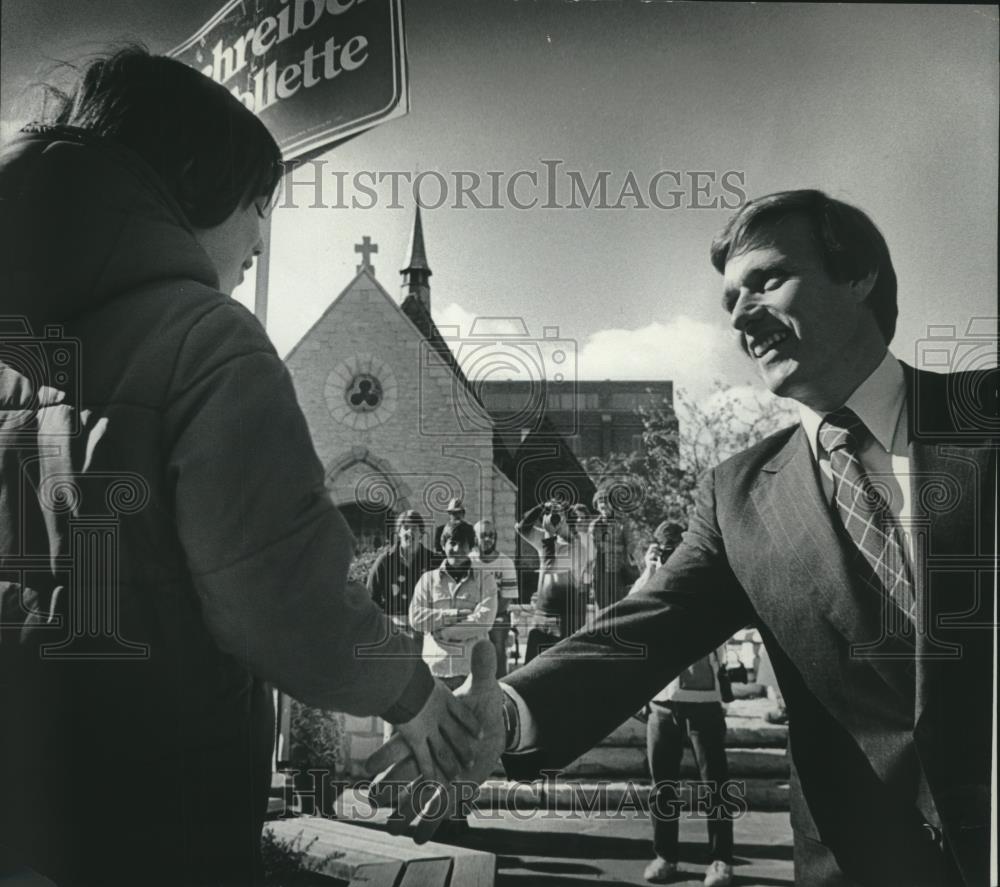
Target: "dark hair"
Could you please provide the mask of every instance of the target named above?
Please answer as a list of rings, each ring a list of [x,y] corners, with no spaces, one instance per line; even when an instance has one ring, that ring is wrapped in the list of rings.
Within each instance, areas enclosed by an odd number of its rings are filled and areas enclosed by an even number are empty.
[[[660,523],[656,528],[653,535],[657,544],[671,551],[677,547],[685,530],[685,524],[677,520],[668,519]]]
[[[710,253],[713,266],[722,274],[730,258],[751,248],[766,243],[773,228],[791,214],[803,214],[808,221],[811,235],[823,259],[826,272],[832,280],[840,283],[858,281],[876,270],[877,278],[867,301],[886,344],[890,343],[894,335],[897,315],[897,281],[887,245],[880,231],[862,210],[832,198],[818,190],[803,189],[773,193],[746,203],[713,240]]]
[[[440,542],[442,548],[447,540],[453,539],[457,542],[466,544],[470,549],[474,547],[476,543],[476,535],[473,526],[469,523],[463,520],[457,520],[446,523],[441,533]]]
[[[396,520],[395,529],[397,533],[401,530],[404,524],[411,524],[423,531],[425,527],[424,521],[422,516],[417,510],[408,510],[399,514]]]
[[[150,54],[144,46],[136,44],[121,47],[90,60],[80,69],[75,83],[66,92],[49,85],[45,90],[56,105],[43,122],[78,127],[133,150],[161,176],[194,228],[211,228],[221,223],[238,208],[260,197],[271,200],[283,172],[279,147],[265,125],[224,87],[198,71],[174,59]]]

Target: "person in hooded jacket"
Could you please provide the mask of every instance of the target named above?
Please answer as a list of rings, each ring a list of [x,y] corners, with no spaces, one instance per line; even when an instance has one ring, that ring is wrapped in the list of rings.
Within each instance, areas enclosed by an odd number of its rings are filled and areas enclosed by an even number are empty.
[[[45,124],[30,126],[3,149],[0,165],[0,589],[0,879],[40,873],[61,885],[257,884],[273,742],[273,709],[267,681],[311,706],[382,717],[393,723],[427,765],[453,774],[467,757],[475,721],[416,657],[400,656],[411,648],[361,586],[347,581],[353,546],[350,531],[330,496],[287,370],[255,317],[229,296],[262,248],[261,227],[282,172],[278,147],[264,125],[221,85],[173,60],[128,46],[91,61],[68,92],[58,95]]]

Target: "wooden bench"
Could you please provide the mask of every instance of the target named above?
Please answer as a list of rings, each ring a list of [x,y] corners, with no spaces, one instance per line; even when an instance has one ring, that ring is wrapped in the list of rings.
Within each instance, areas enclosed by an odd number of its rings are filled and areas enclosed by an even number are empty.
[[[494,887],[496,860],[494,854],[431,842],[417,846],[410,838],[393,836],[384,832],[339,821],[314,817],[300,817],[265,823],[265,832],[290,847],[302,851],[311,872],[357,887]]]

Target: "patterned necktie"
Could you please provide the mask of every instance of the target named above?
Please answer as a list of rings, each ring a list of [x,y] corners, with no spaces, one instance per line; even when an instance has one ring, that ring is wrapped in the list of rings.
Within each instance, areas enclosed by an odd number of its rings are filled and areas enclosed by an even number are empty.
[[[869,430],[851,409],[843,407],[825,416],[819,428],[819,441],[828,454],[834,481],[834,497],[843,525],[872,570],[874,576],[865,576],[865,581],[879,593],[885,593],[911,621],[915,621],[916,604],[914,591],[900,536],[900,531],[885,499],[865,471],[858,458],[858,452]]]

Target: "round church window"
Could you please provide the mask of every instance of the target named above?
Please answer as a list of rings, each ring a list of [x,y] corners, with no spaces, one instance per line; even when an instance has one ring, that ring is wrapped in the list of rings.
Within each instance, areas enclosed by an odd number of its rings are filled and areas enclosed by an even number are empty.
[[[375,410],[381,404],[383,395],[381,382],[373,375],[366,373],[362,373],[355,376],[347,388],[345,395],[349,406],[357,412],[369,412]]]
[[[399,399],[399,387],[394,373],[389,365],[370,354],[357,354],[340,363],[329,372],[324,385],[324,398],[331,416],[335,422],[359,431],[370,430],[388,420],[393,414]]]

